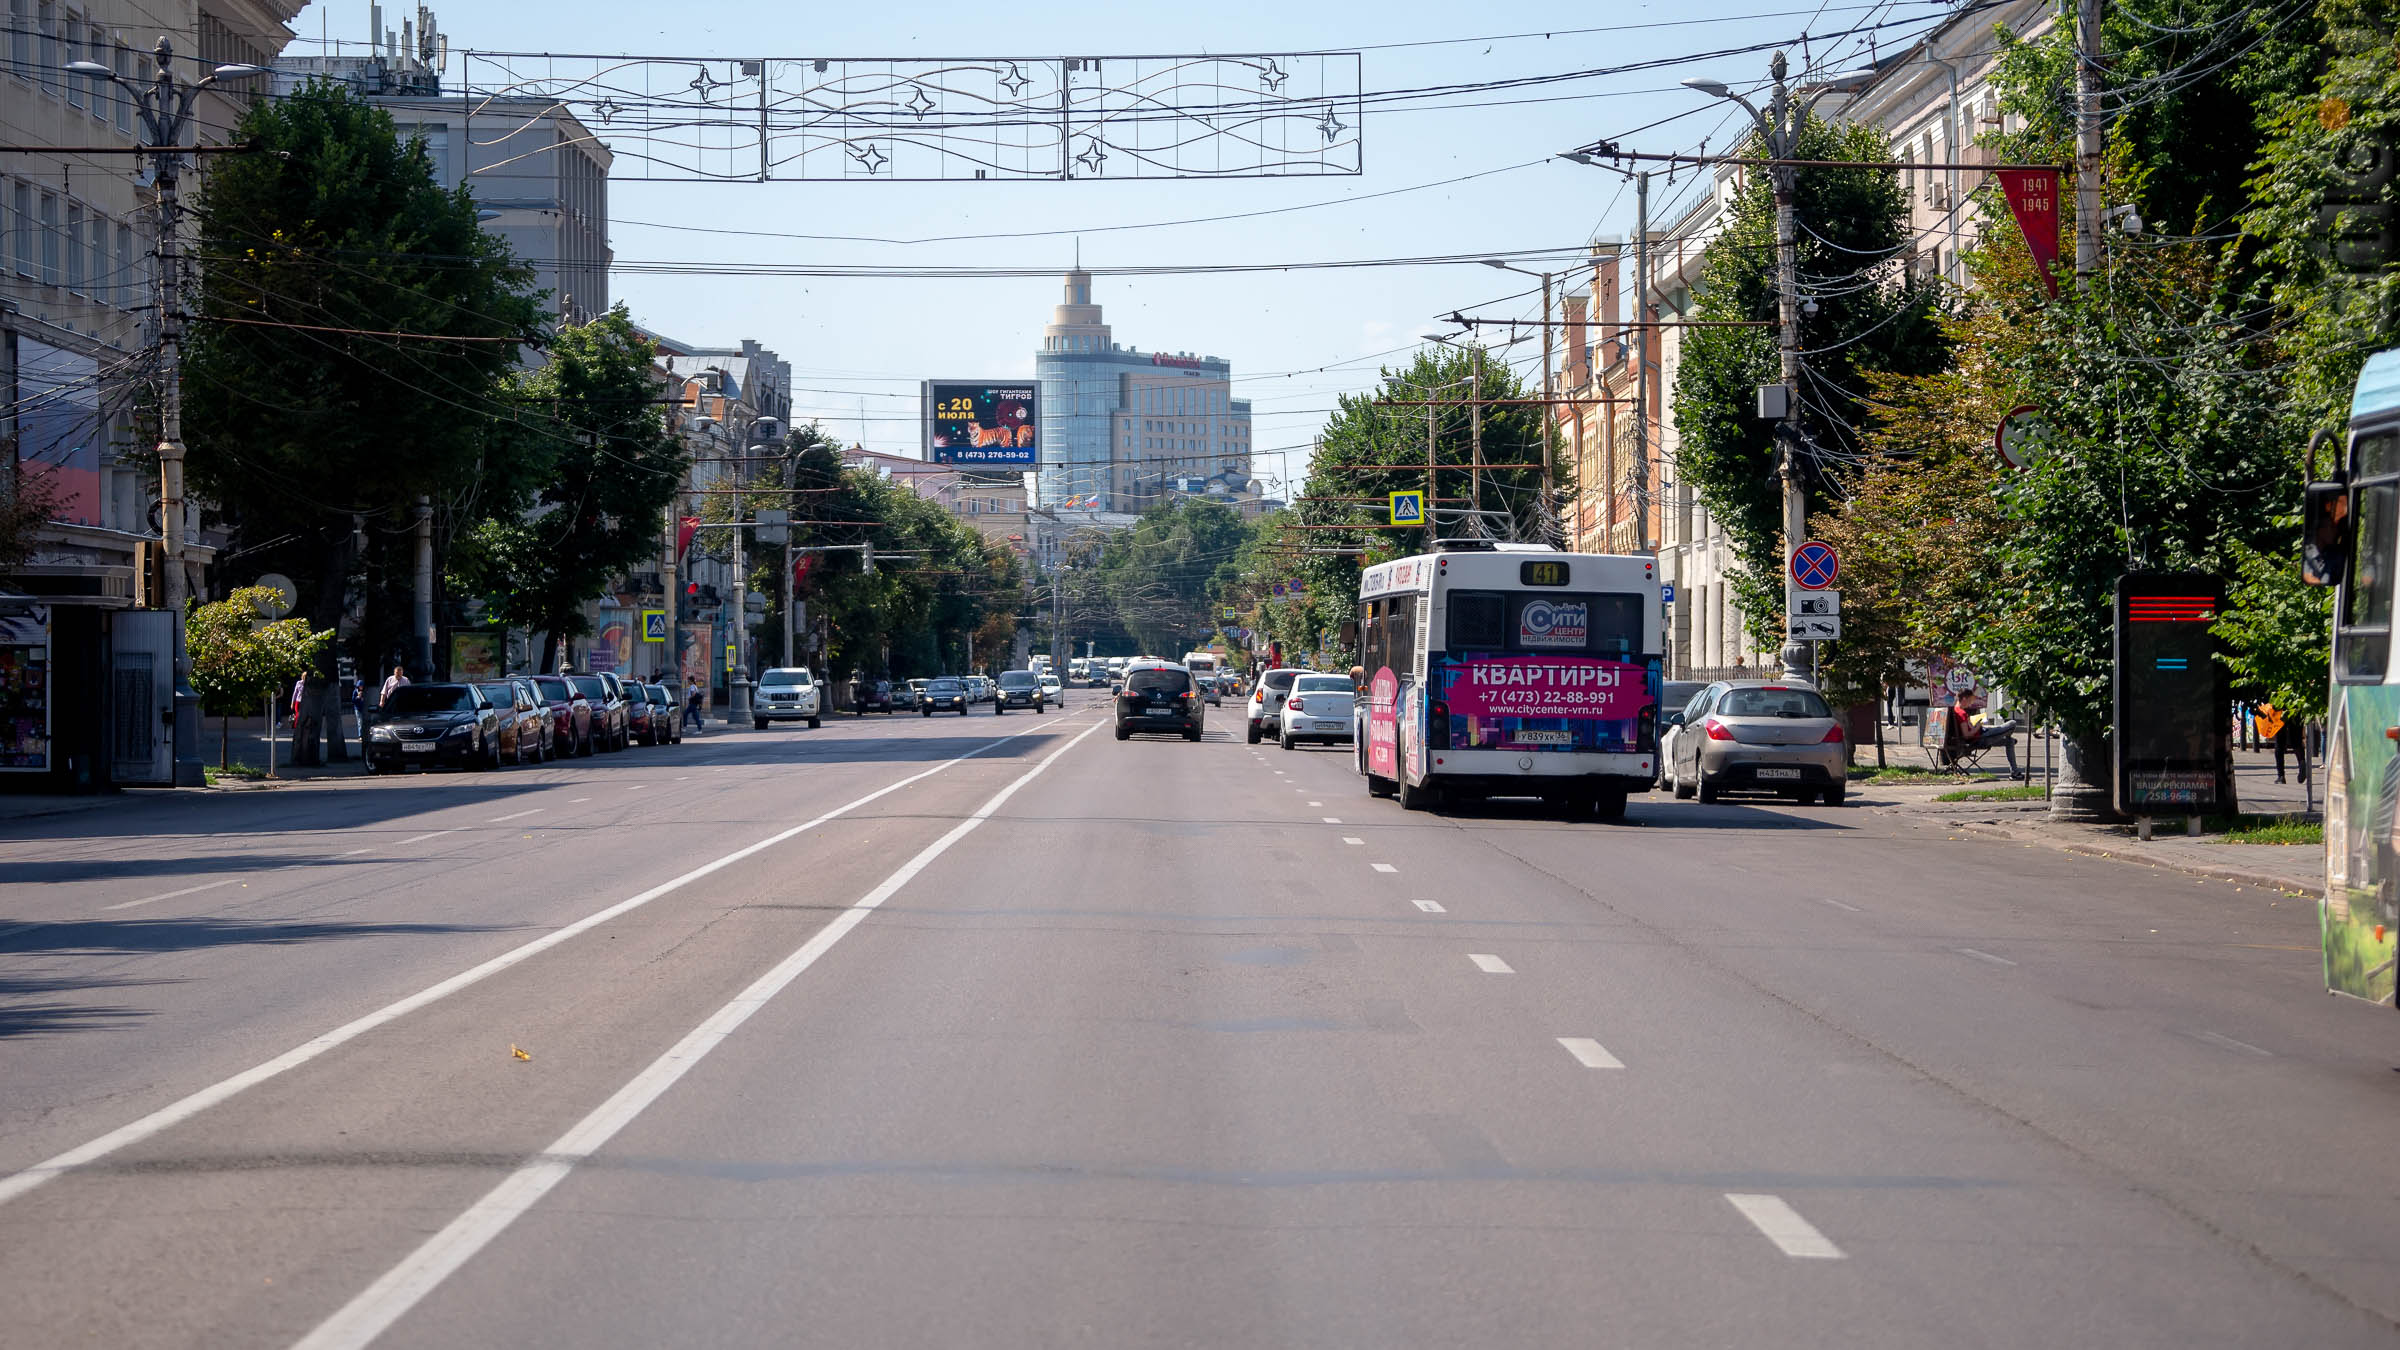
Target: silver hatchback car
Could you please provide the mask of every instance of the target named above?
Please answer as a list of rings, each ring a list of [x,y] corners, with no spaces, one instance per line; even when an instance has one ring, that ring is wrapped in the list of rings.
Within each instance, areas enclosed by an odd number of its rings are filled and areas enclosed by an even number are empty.
[[[1807,804],[1821,798],[1829,805],[1840,805],[1845,797],[1849,748],[1840,723],[1815,688],[1797,682],[1756,680],[1712,683],[1681,710],[1666,715],[1667,725],[1677,728],[1663,769],[1675,797],[1714,802],[1722,790],[1771,791]]]

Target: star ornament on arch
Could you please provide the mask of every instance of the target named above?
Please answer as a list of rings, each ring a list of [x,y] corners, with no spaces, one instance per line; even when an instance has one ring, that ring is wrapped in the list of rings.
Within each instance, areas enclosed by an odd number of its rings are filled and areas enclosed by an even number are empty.
[[[871,175],[876,174],[889,159],[877,145],[871,143],[861,148],[853,148],[850,153],[854,159]]]
[[[1016,62],[1012,61],[1008,63],[1008,74],[997,81],[999,87],[1007,90],[1012,97],[1019,96],[1025,88],[1033,82],[1024,74]]]
[[[1328,144],[1333,143],[1343,131],[1348,129],[1347,125],[1339,120],[1330,106],[1317,126]]]
[[[1264,66],[1259,72],[1259,82],[1263,89],[1279,92],[1282,86],[1289,78],[1287,73],[1282,71],[1274,58],[1268,58]]]
[[[604,124],[610,123],[620,108],[612,99],[604,97],[593,105],[593,110],[598,120]]]
[[[713,89],[723,83],[715,80],[703,66],[696,74],[687,87],[695,90],[704,102],[712,96]]]
[[[1077,163],[1084,165],[1088,172],[1097,173],[1101,171],[1102,165],[1107,156],[1096,138],[1090,138],[1083,152],[1075,157]]]
[[[912,87],[911,97],[902,104],[920,121],[938,107],[927,95],[922,85]]]

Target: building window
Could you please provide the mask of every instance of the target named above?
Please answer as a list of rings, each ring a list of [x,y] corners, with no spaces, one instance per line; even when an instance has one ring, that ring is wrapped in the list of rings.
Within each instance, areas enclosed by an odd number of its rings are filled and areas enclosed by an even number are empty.
[[[53,194],[46,192],[41,195],[40,223],[41,237],[41,282],[50,285],[59,284],[60,276],[58,200]]]
[[[113,104],[115,125],[120,132],[131,133],[133,101],[123,90],[112,85],[110,93]],[[130,81],[134,78],[134,57],[132,51],[121,42],[114,45],[111,66],[120,78]]]
[[[81,60],[83,25],[78,18],[70,15],[64,19],[62,31],[61,65]],[[75,75],[67,75],[64,79],[64,94],[69,106],[79,109],[85,107],[88,78]]]
[[[13,230],[13,254],[16,270],[21,275],[32,278],[36,273],[36,228],[32,205],[31,188],[22,181],[13,185],[13,209],[11,219]]]
[[[116,227],[116,256],[117,304],[121,307],[130,308],[139,303],[139,293],[136,287],[133,234],[132,226],[119,223]]]
[[[66,233],[62,242],[65,255],[66,286],[70,291],[81,292],[85,284],[85,275],[83,246],[84,226],[84,211],[80,205],[70,202],[66,210]]]
[[[87,271],[88,291],[94,298],[107,302],[112,294],[116,279],[108,262],[109,222],[95,210],[91,215],[88,242],[88,262]]]
[[[36,28],[38,39],[37,61],[40,81],[44,88],[54,94],[58,91],[59,70],[58,49],[58,11],[54,0],[37,0]]]
[[[32,13],[32,0],[10,0],[9,9],[10,32],[9,49],[12,70],[21,78],[31,79],[35,56],[35,25]]]

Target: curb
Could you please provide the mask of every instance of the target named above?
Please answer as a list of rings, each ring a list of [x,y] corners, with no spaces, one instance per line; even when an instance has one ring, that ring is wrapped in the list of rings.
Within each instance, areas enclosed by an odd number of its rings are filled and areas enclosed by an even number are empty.
[[[2015,841],[2039,843],[2068,853],[2165,869],[2205,878],[2258,887],[2296,896],[2312,897],[2317,893],[2313,887],[2302,887],[2286,877],[2239,868],[2122,852],[2092,843],[2048,838],[2037,833],[2024,834],[1985,822],[1953,822],[1947,827],[1966,832]]]

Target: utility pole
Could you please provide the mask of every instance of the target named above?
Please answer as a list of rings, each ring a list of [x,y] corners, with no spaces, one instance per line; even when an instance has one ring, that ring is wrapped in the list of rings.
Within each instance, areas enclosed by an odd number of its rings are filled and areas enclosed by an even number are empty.
[[[1472,350],[1471,387],[1471,479],[1470,510],[1477,537],[1484,537],[1486,533],[1482,511],[1480,486],[1483,461],[1482,447],[1483,409],[1480,388],[1483,363],[1483,349],[1479,341]]]
[[[435,678],[434,655],[432,507],[428,496],[419,496],[414,507],[414,554],[411,639],[413,663],[418,667],[417,678],[428,680]]]
[[[1657,316],[1649,303],[1647,238],[1649,171],[1636,174],[1637,204],[1633,309],[1637,321],[1636,340],[1636,376],[1634,394],[1634,500],[1635,552],[1651,552],[1652,545],[1648,530],[1649,508],[1649,417],[1648,388],[1652,359],[1653,323]]]
[[[678,709],[682,701],[680,661],[681,595],[679,588],[677,543],[680,536],[681,493],[679,489],[664,509],[664,535],[661,554],[661,574],[667,623],[665,669],[655,673],[654,678],[662,678],[675,688]]]
[[[1734,101],[1752,114],[1765,152],[1776,212],[1779,372],[1784,410],[1775,429],[1782,496],[1785,560],[1807,539],[1807,506],[1800,466],[1800,302],[1796,272],[1796,229],[1794,207],[1797,167],[1793,164],[1801,132],[1815,103],[1828,94],[1852,90],[1873,79],[1874,70],[1854,71],[1820,84],[1795,104],[1787,81],[1788,60],[1779,49],[1770,60],[1773,93],[1765,111],[1715,79],[1693,78],[1680,82],[1702,93]],[[1814,645],[1787,637],[1780,653],[1784,678],[1815,683]],[[1793,603],[1793,587],[1786,579],[1787,614]]]
[[[109,66],[93,61],[69,61],[62,68],[69,75],[108,79],[133,100],[144,136],[156,191],[156,267],[152,286],[157,318],[156,338],[161,434],[157,452],[160,462],[160,523],[164,608],[175,616],[174,763],[177,786],[203,786],[204,774],[197,754],[200,729],[199,699],[189,685],[189,657],[182,630],[191,595],[184,553],[185,498],[180,379],[180,175],[193,104],[199,93],[220,81],[267,73],[263,67],[246,64],[221,64],[197,82],[181,83],[172,72],[173,45],[162,34],[153,51],[154,73],[146,89],[117,75]]]
[[[1556,520],[1556,491],[1553,458],[1553,432],[1556,420],[1555,382],[1553,366],[1552,285],[1553,273],[1541,273],[1543,324],[1543,390],[1544,404],[1541,420],[1542,488],[1542,515],[1547,519]]]
[[[1426,499],[1424,528],[1426,539],[1426,553],[1434,552],[1436,536],[1435,522],[1437,469],[1436,454],[1436,408],[1429,389],[1425,407],[1426,429]]]
[[[2076,167],[2077,171],[2075,232],[2077,289],[2087,289],[2100,264],[2102,123],[2099,74],[2100,34],[2100,0],[2076,0],[2075,66],[2077,139]]]

